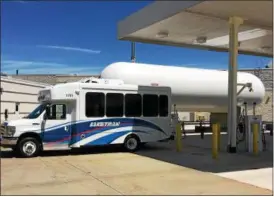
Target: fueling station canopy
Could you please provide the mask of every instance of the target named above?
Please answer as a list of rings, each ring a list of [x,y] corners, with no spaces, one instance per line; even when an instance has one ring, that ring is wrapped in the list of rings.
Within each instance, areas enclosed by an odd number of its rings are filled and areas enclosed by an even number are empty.
[[[119,22],[118,27],[118,39],[136,42],[176,46],[187,47],[217,51],[228,51],[229,47],[229,26],[228,21],[230,17],[236,16],[243,18],[243,24],[239,25],[238,44],[238,53],[268,57],[273,57],[273,47],[272,36],[273,21],[272,12],[273,8],[272,1],[240,1],[236,0],[232,1],[156,1]]]
[[[265,1],[261,0],[257,1],[241,1],[237,0],[231,1],[215,0],[217,1],[156,1],[126,18],[118,24],[118,39],[131,41],[133,43],[132,48],[132,52],[134,49],[134,43],[137,42],[175,46],[188,47],[216,51],[229,52],[228,81],[228,112],[227,121],[228,143],[228,152],[235,153],[237,144],[236,134],[238,121],[237,110],[237,98],[238,86],[242,84],[237,84],[237,59],[238,53],[268,57],[273,57],[273,27],[272,12],[273,8],[272,1]],[[136,55],[132,55],[132,61]],[[257,104],[253,103],[254,107]]]

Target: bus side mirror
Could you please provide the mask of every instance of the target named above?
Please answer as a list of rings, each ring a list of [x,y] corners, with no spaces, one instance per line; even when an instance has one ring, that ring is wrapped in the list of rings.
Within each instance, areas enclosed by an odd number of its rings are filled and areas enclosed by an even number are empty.
[[[44,115],[44,120],[46,120],[50,115],[50,107],[51,106],[47,105],[45,110],[46,110],[45,114]]]
[[[5,109],[4,115],[6,122],[8,118],[8,109]]]
[[[46,120],[47,118],[47,113],[44,113],[43,118],[43,120]]]

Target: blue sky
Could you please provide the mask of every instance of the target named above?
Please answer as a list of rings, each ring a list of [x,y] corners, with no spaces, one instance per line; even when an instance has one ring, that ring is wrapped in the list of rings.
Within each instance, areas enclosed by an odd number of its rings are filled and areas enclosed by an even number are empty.
[[[24,1],[16,1],[12,2],[7,0],[2,2],[1,31],[1,71],[10,74],[14,74],[18,68],[20,74],[98,74],[106,66],[111,63],[119,61],[130,61],[130,42],[124,41],[117,40],[117,23],[125,17],[149,4],[149,1],[117,1],[113,2],[109,1],[102,2],[88,1],[56,1],[50,2],[42,1],[38,2]],[[215,52],[175,47],[136,43],[136,52],[137,62],[142,62],[156,64],[209,68],[226,69],[228,64],[228,54]],[[247,68],[262,67],[269,62],[269,58],[240,55],[239,60],[239,68]]]

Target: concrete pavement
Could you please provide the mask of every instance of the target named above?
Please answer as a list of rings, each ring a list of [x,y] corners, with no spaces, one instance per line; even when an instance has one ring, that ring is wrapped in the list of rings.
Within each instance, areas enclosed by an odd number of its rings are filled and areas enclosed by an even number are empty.
[[[240,171],[229,172],[217,173],[217,175],[231,179],[247,183],[252,185],[271,190],[273,189],[273,184],[272,180],[273,168],[265,168],[261,169],[257,169]]]
[[[50,153],[46,153],[41,157],[26,159],[12,158],[10,153],[6,151],[2,151],[1,160],[1,187],[2,195],[104,195],[271,195],[272,191],[218,176],[206,171],[194,169],[183,165],[185,160],[192,160],[192,163],[205,163],[206,166],[210,162],[215,163],[207,153],[201,154],[191,154],[187,151],[194,153],[204,152],[194,148],[185,146],[183,152],[179,153],[175,152],[174,145],[170,143],[160,143],[149,145],[135,154],[125,153],[119,150],[98,150],[92,149],[85,153],[70,154],[66,152]]]

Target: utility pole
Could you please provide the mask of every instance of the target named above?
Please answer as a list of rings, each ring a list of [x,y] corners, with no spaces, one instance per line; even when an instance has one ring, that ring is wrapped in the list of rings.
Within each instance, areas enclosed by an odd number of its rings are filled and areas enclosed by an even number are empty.
[[[131,42],[131,62],[135,62],[136,60],[135,47],[135,42]]]

